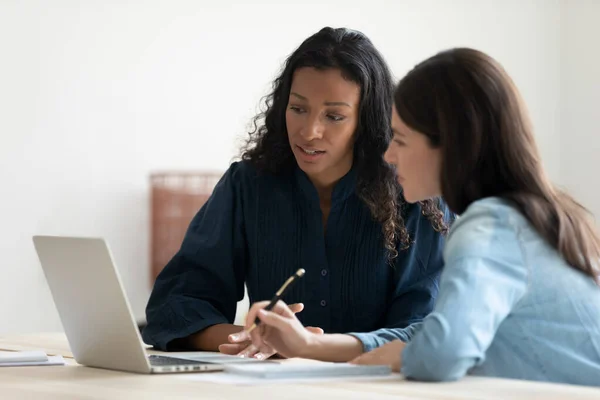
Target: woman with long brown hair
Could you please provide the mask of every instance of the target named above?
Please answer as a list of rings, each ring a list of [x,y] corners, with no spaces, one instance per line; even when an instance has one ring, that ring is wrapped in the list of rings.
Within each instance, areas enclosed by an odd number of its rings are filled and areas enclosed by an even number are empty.
[[[483,52],[462,48],[442,52],[416,66],[397,86],[392,124],[394,139],[384,158],[396,167],[406,200],[413,202],[441,194],[451,210],[462,215],[451,230],[444,252],[446,266],[441,279],[439,296],[433,312],[425,320],[416,336],[407,344],[396,341],[358,359],[359,363],[390,363],[410,378],[429,380],[451,380],[469,374],[593,385],[600,385],[600,296],[599,279],[600,241],[586,210],[567,194],[554,187],[545,174],[525,107],[515,85],[500,64]]]

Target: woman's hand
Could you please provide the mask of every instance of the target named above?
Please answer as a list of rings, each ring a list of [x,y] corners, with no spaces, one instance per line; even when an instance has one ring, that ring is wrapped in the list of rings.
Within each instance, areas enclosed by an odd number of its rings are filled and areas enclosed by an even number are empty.
[[[401,366],[402,351],[406,345],[406,343],[399,340],[395,340],[360,356],[351,361],[352,364],[367,365],[389,365],[394,372],[400,372]]]
[[[264,348],[262,353],[258,349],[258,348],[253,345],[251,341],[250,336],[244,329],[238,333],[232,334],[228,336],[229,343],[220,345],[218,350],[222,353],[230,355],[237,355],[241,357],[255,358],[260,360],[269,358],[275,355],[276,351]]]
[[[258,359],[266,359],[278,353],[277,352],[265,345],[260,351],[259,348],[252,344],[251,338],[245,329],[238,333],[229,335],[228,339],[230,343],[219,345],[219,351],[225,354],[236,355],[243,357],[252,357]],[[289,309],[295,314],[301,312],[304,307],[302,303],[297,303],[289,306]],[[306,329],[315,334],[322,334],[323,330],[319,328],[311,327],[307,327]]]
[[[245,331],[249,329],[254,323],[256,316],[262,321],[257,328],[252,331],[250,335],[253,346],[257,348],[260,353],[278,352],[281,356],[288,358],[295,357],[302,357],[316,340],[315,338],[323,333],[322,329],[313,327],[305,328],[296,317],[294,311],[280,300],[270,312],[263,309],[270,303],[265,301],[256,303],[250,308],[246,320]]]

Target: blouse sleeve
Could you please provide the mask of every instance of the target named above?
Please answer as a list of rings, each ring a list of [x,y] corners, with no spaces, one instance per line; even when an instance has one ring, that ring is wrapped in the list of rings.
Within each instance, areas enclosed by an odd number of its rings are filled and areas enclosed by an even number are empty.
[[[147,325],[143,331],[142,335],[145,342],[162,350],[167,350],[172,340],[185,337],[216,324],[233,323],[235,317],[237,302],[243,299],[247,252],[244,230],[242,180],[244,172],[244,164],[234,163],[224,175],[216,186],[211,196],[193,219],[188,229],[180,249],[161,272],[157,278],[146,309]]]

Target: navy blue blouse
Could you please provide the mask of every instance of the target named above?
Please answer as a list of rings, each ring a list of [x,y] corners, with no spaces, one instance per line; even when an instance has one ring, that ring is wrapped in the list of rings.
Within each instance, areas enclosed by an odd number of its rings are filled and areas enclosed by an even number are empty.
[[[245,161],[232,164],[215,188],[213,194],[191,222],[180,249],[159,275],[155,283],[146,311],[147,325],[143,331],[143,341],[165,351],[172,340],[184,337],[216,324],[234,322],[237,304],[243,297],[246,283],[250,302],[270,299],[286,279],[299,268],[306,269],[306,275],[293,286],[283,299],[289,304],[302,301],[306,309],[297,315],[305,326],[321,327],[326,333],[356,333],[367,351],[392,339],[408,340],[413,332],[409,325],[420,321],[432,310],[438,289],[438,280],[442,267],[443,236],[434,230],[417,205],[406,205],[403,209],[406,227],[414,242],[409,249],[400,251],[392,267],[388,262],[380,224],[374,221],[367,206],[356,196],[356,173],[353,169],[337,183],[333,192],[330,214],[324,231],[317,191],[306,175],[299,168],[287,175],[258,174],[254,167]],[[385,328],[408,328],[393,331]]]

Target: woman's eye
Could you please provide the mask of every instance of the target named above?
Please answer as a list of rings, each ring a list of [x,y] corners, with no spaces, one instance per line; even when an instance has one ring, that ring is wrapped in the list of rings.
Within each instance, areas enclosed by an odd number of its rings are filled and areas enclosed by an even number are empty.
[[[304,112],[305,111],[301,108],[296,106],[290,106],[289,109],[295,113],[300,114]]]
[[[345,119],[345,117],[343,116],[333,114],[329,114],[328,116],[327,114],[327,118],[335,122],[339,122]]]

